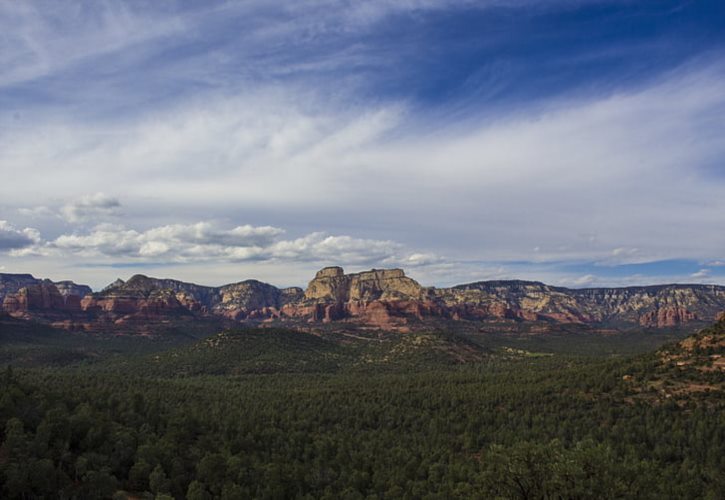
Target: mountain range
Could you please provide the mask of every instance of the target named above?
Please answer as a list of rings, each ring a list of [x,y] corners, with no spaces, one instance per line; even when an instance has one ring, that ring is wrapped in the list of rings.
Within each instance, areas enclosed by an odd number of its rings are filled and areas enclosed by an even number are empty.
[[[55,282],[25,274],[0,274],[0,300],[3,315],[44,323],[74,331],[133,333],[154,333],[159,327],[209,323],[227,326],[241,323],[259,323],[366,328],[407,331],[413,328],[438,328],[443,325],[494,326],[502,329],[527,327],[532,331],[542,331],[567,325],[607,329],[662,328],[711,323],[725,310],[725,287],[714,285],[684,285],[678,284],[616,288],[569,289],[530,281],[483,281],[445,288],[425,287],[409,277],[400,269],[386,269],[347,274],[339,267],[326,267],[319,271],[304,290],[298,287],[280,288],[253,279],[216,287],[203,286],[171,279],[158,279],[136,274],[127,281],[118,280],[98,292],[69,281]]]

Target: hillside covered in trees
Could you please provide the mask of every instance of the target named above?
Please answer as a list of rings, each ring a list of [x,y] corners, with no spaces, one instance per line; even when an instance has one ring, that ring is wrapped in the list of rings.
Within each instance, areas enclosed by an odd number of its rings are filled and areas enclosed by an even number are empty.
[[[363,341],[284,330],[228,331],[194,342],[126,347],[120,344],[105,352],[93,345],[94,356],[57,357],[53,367],[47,363],[48,352],[78,352],[77,338],[49,347],[40,331],[34,347],[24,346],[25,352],[45,348],[46,356],[12,369],[6,355],[0,402],[0,485],[3,498],[350,498],[722,498],[725,494],[725,406],[721,387],[687,392],[669,391],[683,376],[694,377],[671,353],[692,341],[672,343],[660,351],[634,355],[632,337],[584,348],[588,340],[573,335],[550,341],[528,338],[466,338],[450,334],[372,335]],[[704,370],[696,373],[722,382],[722,371]],[[718,355],[723,346],[717,343],[706,356]],[[705,331],[694,339],[710,338]]]

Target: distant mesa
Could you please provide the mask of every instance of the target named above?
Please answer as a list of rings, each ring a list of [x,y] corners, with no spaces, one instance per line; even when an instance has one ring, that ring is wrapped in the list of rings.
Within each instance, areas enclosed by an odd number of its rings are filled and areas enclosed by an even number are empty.
[[[341,267],[328,267],[319,271],[309,284],[305,294],[305,300],[319,300],[327,302],[347,302],[351,300],[362,301],[400,299],[415,300],[422,299],[425,290],[415,281],[407,277],[401,269],[374,270],[346,275]]]
[[[546,331],[559,325],[575,325],[622,329],[679,327],[683,325],[711,323],[725,310],[725,287],[709,285],[666,285],[620,288],[567,289],[529,281],[483,281],[446,288],[425,287],[406,275],[402,269],[379,269],[347,274],[338,265],[319,270],[305,289],[293,287],[283,289],[255,280],[247,280],[218,287],[211,287],[170,279],[160,279],[138,274],[125,281],[118,279],[99,292],[93,293],[89,287],[68,281],[54,282],[23,274],[0,274],[0,303],[4,314],[17,318],[37,321],[72,330],[130,333],[153,332],[159,325],[189,327],[202,321],[234,326],[237,322],[348,326],[404,331],[411,329],[478,324],[514,328],[518,325],[532,325],[532,331]]]

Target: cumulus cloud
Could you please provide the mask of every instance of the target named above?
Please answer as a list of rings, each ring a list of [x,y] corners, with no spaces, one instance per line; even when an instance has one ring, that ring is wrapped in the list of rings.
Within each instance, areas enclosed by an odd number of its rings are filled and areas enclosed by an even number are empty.
[[[4,220],[0,220],[0,252],[9,250],[16,251],[29,247],[40,242],[40,238],[39,232],[35,229],[31,228],[18,229],[8,222]]]
[[[283,239],[284,230],[276,227],[243,225],[227,229],[211,222],[199,222],[194,224],[177,224],[155,227],[141,231],[118,225],[102,224],[85,233],[64,234],[50,241],[28,240],[27,244],[35,243],[34,247],[28,248],[26,253],[53,255],[57,257],[68,256],[130,261],[140,263],[151,261],[180,263],[266,261],[340,263],[351,265],[405,263],[420,266],[441,261],[440,257],[407,251],[403,245],[394,241],[357,238],[345,235],[331,235],[321,232],[314,232],[299,238]]]
[[[164,257],[176,261],[202,260],[217,259],[244,260],[252,258],[271,245],[283,230],[269,226],[255,227],[248,225],[240,226],[230,229],[222,229],[207,221],[189,225],[177,224],[156,227],[143,231],[107,224],[96,226],[90,233],[62,235],[47,243],[48,247],[60,252],[84,256],[99,256],[140,259]]]
[[[412,253],[394,263],[406,267],[412,267],[427,266],[443,264],[445,261],[442,256],[432,253]]]
[[[121,204],[117,198],[99,192],[91,195],[85,195],[64,205],[60,211],[64,219],[73,223],[89,221],[95,221],[109,217],[119,215]]]

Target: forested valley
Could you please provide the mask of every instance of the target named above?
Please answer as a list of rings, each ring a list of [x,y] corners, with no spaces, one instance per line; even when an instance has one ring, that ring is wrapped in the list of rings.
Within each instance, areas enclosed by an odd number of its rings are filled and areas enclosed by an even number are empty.
[[[527,339],[472,339],[449,334],[409,334],[374,340],[351,342],[284,330],[239,330],[180,345],[148,344],[146,351],[124,349],[88,356],[76,337],[67,345],[5,343],[2,349],[0,479],[3,498],[185,498],[189,499],[294,498],[364,499],[393,498],[725,498],[725,417],[721,371],[702,370],[664,359],[660,352],[642,346],[642,337],[597,340],[569,335],[551,342]],[[32,352],[45,353],[33,363]]]

